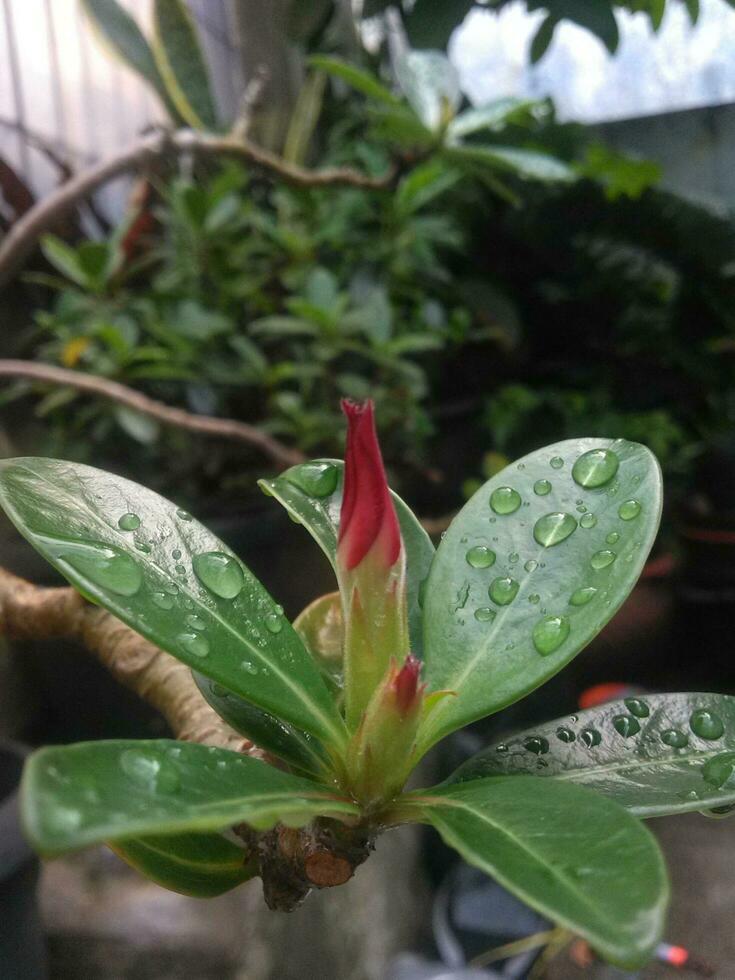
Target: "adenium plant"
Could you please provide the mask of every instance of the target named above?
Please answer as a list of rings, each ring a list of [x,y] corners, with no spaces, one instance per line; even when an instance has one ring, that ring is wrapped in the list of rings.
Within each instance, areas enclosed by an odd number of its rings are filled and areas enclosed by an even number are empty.
[[[203,696],[231,726],[258,744],[266,758],[174,740],[96,742],[40,749],[26,765],[22,807],[26,833],[40,853],[50,857],[103,841],[156,883],[198,897],[219,894],[259,874],[271,907],[291,909],[311,887],[345,881],[379,834],[401,823],[430,823],[464,859],[485,871],[544,915],[589,941],[602,957],[628,968],[647,961],[661,935],[668,898],[667,875],[658,845],[639,818],[692,810],[719,811],[735,802],[735,699],[715,694],[661,694],[612,703],[518,733],[487,749],[431,788],[405,789],[411,771],[433,745],[463,726],[505,708],[545,682],[582,650],[619,608],[638,577],[657,530],[661,506],[661,474],[646,447],[621,440],[573,439],[533,452],[489,480],[457,515],[436,550],[407,505],[388,490],[370,405],[345,404],[348,426],[346,461],[318,460],[296,466],[260,485],[315,537],[333,565],[339,590],[310,604],[293,623],[236,556],[186,512],[137,484],[87,466],[37,457],[5,460],[0,469],[0,501],[20,532],[83,594],[191,668]]]

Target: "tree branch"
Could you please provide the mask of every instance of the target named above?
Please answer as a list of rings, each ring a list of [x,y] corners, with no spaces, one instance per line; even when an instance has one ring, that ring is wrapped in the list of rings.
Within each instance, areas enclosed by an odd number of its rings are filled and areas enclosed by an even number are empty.
[[[13,377],[69,386],[83,392],[116,402],[166,424],[197,433],[248,443],[261,451],[282,466],[289,467],[304,461],[305,457],[299,450],[291,448],[253,426],[238,420],[193,414],[182,409],[166,405],[120,383],[98,376],[45,364],[21,360],[0,359],[0,377]]]
[[[285,162],[275,154],[260,147],[247,139],[201,133],[190,130],[179,130],[175,132],[158,132],[144,137],[115,156],[84,171],[41,200],[17,221],[0,244],[0,287],[12,277],[35,246],[41,235],[91,193],[106,182],[130,171],[146,167],[158,160],[184,153],[206,156],[228,156],[238,158],[260,166],[292,185],[306,187],[348,186],[367,189],[390,188],[396,176],[395,167],[382,176],[373,177],[350,168],[329,168],[311,170]]]
[[[260,750],[224,722],[206,702],[198,690],[188,667],[146,640],[109,613],[88,603],[72,588],[39,588],[0,567],[0,633],[10,639],[27,640],[50,640],[64,638],[77,640],[108,670],[117,681],[130,689],[162,714],[178,739],[212,745],[262,757]]]

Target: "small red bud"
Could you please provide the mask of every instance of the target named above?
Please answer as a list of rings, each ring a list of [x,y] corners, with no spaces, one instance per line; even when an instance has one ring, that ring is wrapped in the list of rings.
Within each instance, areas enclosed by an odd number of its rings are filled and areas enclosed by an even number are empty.
[[[409,654],[400,670],[396,673],[393,683],[393,688],[399,713],[403,718],[407,715],[416,702],[419,691],[418,681],[422,663],[413,654]]]

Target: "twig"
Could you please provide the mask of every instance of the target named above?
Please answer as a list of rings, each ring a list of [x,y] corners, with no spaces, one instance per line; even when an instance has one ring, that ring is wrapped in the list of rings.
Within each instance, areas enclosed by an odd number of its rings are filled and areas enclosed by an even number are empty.
[[[305,457],[300,451],[289,447],[253,426],[238,420],[193,414],[182,409],[170,406],[151,398],[120,383],[101,377],[54,366],[22,360],[0,359],[0,377],[15,377],[71,387],[84,392],[116,402],[162,422],[185,430],[247,443],[257,448],[282,466],[291,466],[304,461]]]
[[[262,754],[252,743],[227,725],[209,706],[199,692],[187,667],[140,636],[109,613],[88,603],[72,588],[39,588],[0,568],[0,633],[11,639],[51,640],[65,638],[77,639],[112,675],[118,682],[129,688],[163,715],[178,738],[256,755]]]
[[[0,245],[0,286],[9,280],[18,269],[44,232],[102,184],[129,171],[142,168],[170,154],[191,153],[208,156],[230,156],[248,161],[270,171],[289,184],[306,187],[348,186],[367,189],[380,189],[390,187],[396,175],[395,167],[379,177],[372,177],[351,168],[340,167],[311,170],[285,162],[275,154],[260,147],[248,140],[184,130],[150,134],[113,157],[81,173],[40,201],[15,223]]]

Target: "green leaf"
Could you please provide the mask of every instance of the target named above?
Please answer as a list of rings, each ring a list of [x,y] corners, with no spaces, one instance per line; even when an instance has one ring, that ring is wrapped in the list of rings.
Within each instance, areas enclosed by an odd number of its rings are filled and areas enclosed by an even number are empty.
[[[170,98],[185,121],[195,129],[214,129],[217,125],[217,114],[210,86],[208,70],[191,15],[183,0],[154,0],[154,35],[153,50],[158,68]]]
[[[41,238],[41,249],[46,259],[56,270],[81,287],[86,288],[88,284],[88,278],[86,272],[80,263],[77,250],[65,243],[55,235],[47,234]]]
[[[561,718],[515,735],[484,750],[461,766],[449,781],[455,783],[487,776],[527,773],[583,784],[616,801],[637,816],[645,818],[722,806],[735,801],[735,697],[716,694],[682,693],[653,695],[611,702],[568,718]],[[718,737],[701,738],[697,729]]]
[[[649,958],[661,936],[668,899],[668,885],[663,858],[653,837],[641,823],[610,800],[579,786],[525,776],[479,780],[457,786],[434,788],[413,795],[427,820],[438,830],[447,844],[455,848],[467,862],[483,870],[537,911],[588,940],[601,956],[629,969],[643,965]]]
[[[21,813],[26,835],[38,852],[50,856],[101,842],[160,835],[222,830],[244,821],[259,831],[280,822],[299,827],[317,815],[330,815],[336,818],[358,816],[358,807],[311,781],[286,773],[258,760],[227,750],[171,740],[111,740],[45,748],[32,754],[25,768],[21,791]]]
[[[320,743],[310,735],[257,708],[216,682],[196,671],[192,671],[196,683],[202,695],[214,710],[233,728],[245,736],[260,748],[279,758],[303,773],[314,776],[324,776],[328,766],[328,760]]]
[[[573,439],[533,452],[494,476],[466,503],[438,546],[426,589],[424,608],[424,639],[425,677],[431,690],[451,690],[457,696],[444,698],[427,718],[422,740],[428,745],[459,727],[511,704],[547,680],[584,648],[617,611],[638,578],[658,528],[662,497],[660,469],[651,452],[641,445],[621,440]],[[574,479],[589,460],[592,464],[584,478],[587,488]],[[607,482],[591,485],[609,475]],[[636,514],[626,521],[620,515]]]
[[[259,481],[259,486],[267,493],[276,498],[299,523],[303,524],[322,549],[332,565],[336,569],[336,552],[342,493],[343,461],[323,459],[297,465],[287,470],[276,479]],[[392,493],[406,552],[408,615],[412,651],[419,657],[422,647],[422,614],[419,602],[419,590],[429,571],[434,554],[434,548],[428,536],[413,513],[401,498]]]
[[[84,594],[175,657],[261,708],[313,734],[338,743],[343,739],[344,726],[314,663],[298,637],[261,584],[222,542],[173,503],[132,482],[85,465],[38,458],[23,458],[0,461],[0,502],[17,528],[41,554]]]
[[[468,135],[484,129],[496,130],[528,111],[538,104],[537,100],[505,97],[486,104],[470,108],[464,111],[451,121],[447,130],[447,135],[450,140],[458,140]]]
[[[692,25],[696,24],[699,18],[700,10],[700,0],[684,0],[689,16]]]
[[[437,132],[451,121],[461,100],[461,93],[457,71],[445,55],[437,51],[411,51],[398,59],[396,66],[396,77],[407,100],[422,123],[431,131]]]
[[[116,405],[113,410],[114,417],[120,426],[131,438],[144,445],[151,445],[157,441],[160,433],[160,424],[155,418],[140,412],[125,405]]]
[[[338,58],[322,55],[314,55],[308,59],[308,63],[313,67],[341,80],[351,87],[369,98],[391,106],[400,106],[400,100],[372,74]]]
[[[302,610],[294,621],[293,625],[314,658],[333,678],[341,676],[343,665],[344,631],[340,593],[336,591],[319,597]]]
[[[612,5],[609,0],[544,0],[543,6],[558,20],[567,19],[572,21],[596,35],[605,45],[611,54],[615,52],[619,42],[619,33]]]
[[[256,866],[248,862],[245,851],[218,834],[191,834],[154,835],[113,842],[109,845],[117,855],[150,880],[172,891],[199,898],[208,898],[222,894],[252,878],[256,872]]]
[[[474,5],[475,0],[417,0],[410,12],[404,16],[405,26],[412,48],[446,48],[453,32],[463,21]]]
[[[666,5],[666,0],[650,0],[648,14],[653,30],[657,31],[661,25],[665,13]]]
[[[395,193],[395,201],[396,209],[400,215],[407,216],[423,208],[438,196],[450,189],[459,181],[461,174],[456,170],[449,168],[438,158],[424,163],[412,169],[401,181]]]
[[[547,51],[553,39],[558,22],[557,18],[550,14],[548,14],[541,23],[537,31],[532,40],[530,51],[530,57],[532,65],[538,63]]]
[[[450,146],[444,152],[444,156],[453,162],[459,164],[467,162],[488,166],[498,170],[511,171],[521,178],[551,182],[568,182],[575,179],[575,172],[566,162],[542,152],[513,147],[468,145]]]
[[[124,8],[115,0],[82,0],[82,6],[103,45],[151,85],[161,98],[170,114],[176,121],[180,121],[181,117],[170,99],[157,65],[152,49],[136,22]]]

